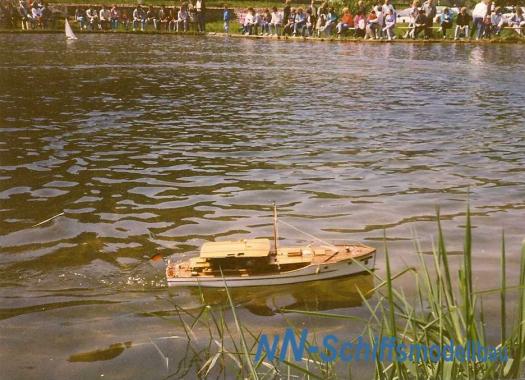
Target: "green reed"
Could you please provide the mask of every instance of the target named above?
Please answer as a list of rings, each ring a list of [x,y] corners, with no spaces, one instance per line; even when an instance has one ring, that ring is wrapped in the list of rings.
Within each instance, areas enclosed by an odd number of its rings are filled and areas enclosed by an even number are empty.
[[[522,377],[525,348],[525,243],[521,251],[519,283],[511,288],[506,285],[506,258],[505,235],[502,235],[500,263],[500,288],[476,293],[473,282],[473,265],[471,213],[468,208],[466,215],[463,260],[456,274],[451,271],[449,257],[438,211],[437,216],[437,240],[430,255],[424,255],[416,239],[415,248],[419,262],[419,269],[407,268],[394,274],[391,267],[391,256],[385,244],[385,255],[386,277],[382,278],[376,272],[368,271],[375,277],[377,286],[370,291],[376,295],[372,302],[358,289],[363,303],[369,312],[369,319],[364,322],[356,317],[323,312],[292,310],[309,317],[346,319],[363,325],[363,335],[371,338],[387,336],[396,338],[399,342],[420,344],[428,347],[436,343],[441,347],[452,343],[463,345],[470,341],[476,341],[486,347],[490,344],[485,331],[485,315],[483,305],[483,295],[492,293],[500,295],[500,339],[495,348],[507,348],[509,357],[508,362],[452,361],[401,361],[385,362],[376,356],[374,363],[374,378],[380,379],[509,379]],[[230,330],[224,318],[224,310],[216,310],[206,305],[206,300],[202,296],[203,307],[196,316],[179,309],[190,348],[188,352],[193,358],[187,364],[195,367],[199,376],[204,378],[211,374],[250,379],[275,378],[333,379],[340,378],[351,379],[351,365],[344,375],[331,363],[322,362],[319,353],[312,354],[307,349],[302,362],[267,360],[263,356],[258,362],[254,361],[259,336],[245,327],[237,316],[236,307],[227,287],[228,309],[233,316],[235,330]],[[510,289],[519,291],[518,305],[513,324],[507,327],[508,318],[506,296]],[[412,276],[416,291],[415,300],[404,295],[403,291],[394,281],[401,276]],[[192,331],[197,326],[204,326],[209,336],[208,344],[202,348]],[[318,345],[315,336],[306,345]]]

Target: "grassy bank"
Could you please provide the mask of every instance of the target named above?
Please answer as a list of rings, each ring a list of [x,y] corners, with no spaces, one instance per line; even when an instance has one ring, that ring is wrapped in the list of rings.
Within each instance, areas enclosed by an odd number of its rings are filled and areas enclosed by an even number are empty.
[[[361,320],[355,316],[302,310],[293,311],[312,318],[326,319],[326,324],[332,319],[346,320],[363,325],[363,335],[371,337],[394,337],[399,343],[429,346],[463,345],[475,341],[486,347],[492,345],[495,349],[506,350],[509,361],[456,360],[452,361],[424,359],[417,361],[397,361],[395,352],[391,361],[381,360],[377,355],[372,365],[376,379],[507,379],[520,378],[523,374],[523,361],[525,357],[525,263],[525,244],[522,248],[519,282],[508,286],[506,278],[506,252],[504,235],[501,241],[500,276],[500,288],[477,293],[473,281],[473,261],[476,257],[472,250],[473,241],[470,211],[466,213],[463,256],[459,271],[453,271],[449,262],[449,256],[438,213],[437,222],[437,238],[431,255],[424,255],[416,241],[415,247],[420,263],[418,269],[408,268],[393,274],[390,262],[391,258],[385,246],[386,274],[384,278],[371,271],[376,280],[373,302],[368,299],[371,294],[361,294],[363,304],[368,308],[369,319]],[[247,329],[237,315],[234,301],[226,288],[229,310],[233,317],[233,323],[226,323],[223,311],[212,308],[203,296],[201,310],[193,314],[178,308],[178,319],[184,328],[188,343],[185,361],[174,376],[180,376],[183,370],[189,376],[194,369],[201,377],[222,375],[253,379],[272,378],[293,378],[324,379],[351,378],[351,365],[342,370],[333,362],[326,362],[321,356],[327,352],[310,353],[306,349],[301,361],[293,361],[290,352],[285,353],[286,360],[270,360],[263,356],[256,362],[255,356],[259,339],[264,332]],[[500,326],[489,326],[498,332],[496,341],[488,338],[483,298],[489,293],[500,297]],[[413,299],[406,297],[396,279],[407,276],[415,285],[417,296]],[[518,291],[516,312],[512,324],[508,325],[507,292]],[[207,344],[197,343],[193,330],[201,327],[208,335]],[[318,336],[306,341],[306,347],[319,346]],[[299,329],[290,324],[298,334]]]
[[[161,30],[154,30],[153,25],[147,25],[145,31],[132,32],[132,25],[125,26],[121,23],[116,31],[102,31],[98,30],[92,31],[80,31],[79,23],[69,18],[71,26],[75,32],[79,34],[90,33],[126,33],[149,34],[172,34],[204,35],[205,33],[198,33],[195,25],[190,25],[190,31],[186,32],[178,32],[166,31],[164,25]],[[434,38],[430,39],[419,38],[415,39],[404,39],[406,31],[407,24],[399,23],[395,30],[395,39],[393,42],[450,42],[454,42],[454,30],[447,30],[446,40],[443,37],[440,31],[434,30]],[[515,31],[506,29],[502,31],[500,36],[495,37],[478,41],[474,39],[461,39],[457,42],[482,43],[521,43],[525,42],[525,37],[518,36]],[[280,36],[279,39],[294,40],[338,41],[365,41],[363,37],[356,38],[351,30],[340,36],[333,34],[329,36],[315,37],[302,37]],[[12,29],[0,29],[1,33],[55,33],[64,31],[64,20],[60,18],[54,21],[53,25],[45,29],[38,29],[26,31],[21,30],[21,27]],[[244,36],[242,33],[242,28],[239,22],[235,20],[230,22],[230,36],[235,37],[258,38],[271,38],[276,39],[276,36],[266,36],[256,35]],[[224,34],[224,25],[221,20],[206,22],[206,34]],[[372,42],[387,42],[383,39],[381,40],[366,40]]]
[[[502,32],[501,36],[477,41],[474,39],[462,39],[455,41],[451,32],[447,34],[447,39],[440,38],[439,34],[437,38],[429,39],[403,39],[404,29],[396,29],[396,38],[394,41],[378,40],[365,40],[362,38],[357,38],[350,34],[339,37],[334,35],[319,38],[315,37],[298,37],[282,36],[278,37],[274,36],[244,36],[241,32],[241,25],[235,21],[230,23],[230,37],[258,39],[276,39],[292,41],[321,41],[344,42],[393,43],[461,43],[486,44],[509,43],[516,43],[520,44],[525,43],[525,37],[520,37],[514,32],[506,30]],[[73,30],[80,36],[83,34],[108,34],[121,33],[159,35],[192,35],[225,36],[222,21],[215,21],[206,23],[206,34],[193,30],[186,32],[180,32],[156,31],[150,26],[145,32],[139,31],[134,32],[130,29],[126,30],[124,27],[120,27],[116,32],[106,31],[80,31],[76,23],[72,23]],[[32,34],[47,33],[63,33],[64,27],[64,21],[58,20],[54,28],[42,30],[39,29],[35,30],[23,31],[20,29],[0,29],[0,33]]]

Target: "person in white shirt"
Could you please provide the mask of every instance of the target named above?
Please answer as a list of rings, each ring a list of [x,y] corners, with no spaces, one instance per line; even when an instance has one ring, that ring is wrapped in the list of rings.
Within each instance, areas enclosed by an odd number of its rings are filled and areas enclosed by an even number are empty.
[[[472,12],[473,23],[476,30],[476,39],[479,40],[483,35],[485,31],[485,25],[484,20],[488,13],[488,9],[487,0],[483,0],[477,3]]]
[[[509,24],[512,28],[513,27],[517,34],[521,36],[523,34],[525,27],[525,18],[523,15],[523,11],[521,7],[517,5],[515,13],[511,18],[510,17]]]
[[[142,9],[141,5],[137,5],[133,12],[133,31],[137,30],[139,23],[141,27],[141,31],[144,31],[146,19],[144,10]]]
[[[394,6],[391,4],[391,0],[385,0],[384,3],[381,9],[383,14],[383,16],[384,14],[386,19],[386,15],[388,15],[391,11],[394,12],[395,12]]]
[[[179,32],[180,28],[181,24],[182,25],[182,29],[185,33],[188,29],[189,15],[187,10],[185,6],[182,6],[178,12],[177,16],[176,25],[176,31]]]
[[[31,16],[34,24],[38,27],[43,28],[43,14],[42,9],[36,1],[34,1],[32,5],[31,12]]]
[[[275,35],[279,36],[280,34],[282,25],[283,17],[282,13],[278,11],[276,7],[273,7],[272,10],[271,16],[271,20],[269,25],[270,35]]]
[[[377,31],[376,31],[379,38],[382,38],[383,30],[382,32],[382,27],[384,24],[384,17],[387,15],[383,13],[383,6],[382,6],[379,1],[373,8],[377,17],[378,27]]]
[[[98,20],[98,14],[96,10],[91,7],[89,7],[86,11],[86,15],[90,31],[91,30],[92,31],[96,29],[99,29],[100,27]]]
[[[391,0],[385,0],[384,3],[381,8],[381,14],[383,15],[382,26],[382,33],[386,33],[388,38],[389,36],[389,31],[393,33],[394,28],[397,15],[394,7],[391,3]],[[387,23],[386,18],[392,19],[392,16],[394,19],[394,23],[387,28]],[[393,38],[389,38],[390,41]]]
[[[388,12],[384,19],[385,25],[383,28],[383,32],[386,32],[387,38],[390,41],[394,39],[395,38],[395,34],[394,30],[396,23],[396,16],[395,11],[391,9]]]
[[[102,29],[105,30],[109,29],[110,21],[111,17],[111,13],[103,4],[102,7],[100,11],[99,12],[99,16],[100,24]]]
[[[252,29],[256,22],[255,16],[255,12],[253,8],[249,8],[247,13],[244,19],[243,28],[243,34],[248,35],[252,34]]]
[[[420,4],[419,0],[414,0],[410,9],[409,18],[407,29],[407,30],[403,38],[416,38],[414,37],[415,29],[415,23],[419,10]]]

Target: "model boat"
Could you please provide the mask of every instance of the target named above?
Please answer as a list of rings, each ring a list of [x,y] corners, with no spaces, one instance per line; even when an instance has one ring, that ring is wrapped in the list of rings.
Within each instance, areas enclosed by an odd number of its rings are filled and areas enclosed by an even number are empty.
[[[237,241],[207,242],[202,245],[199,256],[186,261],[174,263],[169,260],[166,270],[168,284],[172,286],[229,287],[240,287],[282,285],[338,278],[373,270],[375,262],[375,248],[359,243],[337,244],[333,245],[314,237],[317,242],[301,246],[282,247],[278,246],[277,213],[274,206],[274,235],[273,244],[267,238],[248,239]]]

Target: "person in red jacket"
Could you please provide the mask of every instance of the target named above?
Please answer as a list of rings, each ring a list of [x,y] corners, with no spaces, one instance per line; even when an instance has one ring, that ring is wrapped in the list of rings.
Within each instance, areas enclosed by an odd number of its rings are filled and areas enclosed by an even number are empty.
[[[339,37],[343,31],[345,31],[354,26],[354,22],[352,14],[350,12],[349,8],[345,7],[342,12],[341,20],[336,26],[336,30]]]

